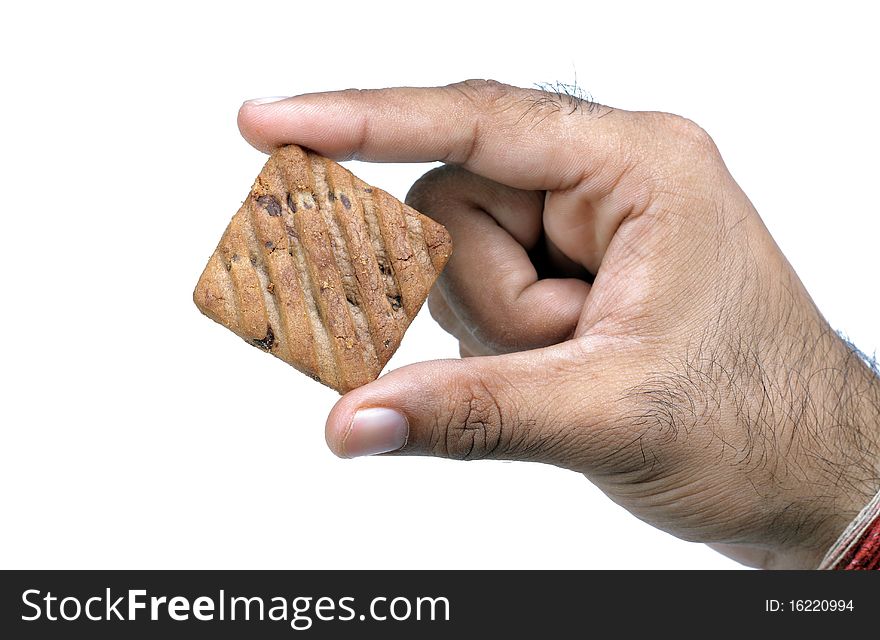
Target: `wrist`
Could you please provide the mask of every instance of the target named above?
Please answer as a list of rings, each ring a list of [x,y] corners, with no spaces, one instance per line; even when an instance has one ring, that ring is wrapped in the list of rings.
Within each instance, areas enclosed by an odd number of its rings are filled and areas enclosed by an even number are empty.
[[[850,524],[838,538],[826,554],[819,566],[819,569],[841,570],[866,569],[880,569],[880,491],[874,497]]]
[[[741,531],[714,548],[746,564],[763,568],[815,569],[841,534],[880,489],[880,379],[872,362],[841,338],[816,314],[813,321],[803,317],[790,324],[800,330],[787,335],[783,330],[769,340],[756,340],[752,353],[765,355],[761,366],[756,366],[751,386],[749,405],[744,405],[752,441],[760,444],[748,449],[747,481],[751,490],[740,486],[740,500],[749,494],[753,498],[742,502]]]
[[[875,497],[880,489],[880,378],[876,363],[843,338],[835,337],[843,354],[843,365],[841,369],[841,382],[847,389],[831,390],[830,398],[836,408],[837,418],[830,430],[832,434],[839,432],[838,436],[833,438],[830,444],[840,446],[843,464],[840,468],[840,480],[837,484],[837,510],[844,524],[836,530],[838,535]],[[828,548],[836,541],[836,535],[829,541]]]
[[[813,393],[807,393],[803,403],[789,409],[802,419],[793,421],[791,428],[800,430],[798,463],[804,466],[804,483],[798,497],[800,505],[809,505],[814,517],[804,521],[799,542],[781,554],[787,564],[802,568],[816,568],[844,531],[872,500],[880,489],[880,377],[877,373],[876,364],[826,326],[814,352],[808,387],[812,387]]]

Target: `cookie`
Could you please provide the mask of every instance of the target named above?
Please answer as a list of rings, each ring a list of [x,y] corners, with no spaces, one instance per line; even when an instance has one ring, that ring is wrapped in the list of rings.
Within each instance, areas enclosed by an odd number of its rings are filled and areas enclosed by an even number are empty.
[[[450,256],[452,245],[447,229],[381,190],[367,184],[333,161],[293,145],[274,151],[257,178],[247,199],[232,219],[201,276],[193,294],[195,304],[205,315],[233,331],[251,344],[279,358],[322,383],[344,393],[375,379],[398,347],[405,332]]]

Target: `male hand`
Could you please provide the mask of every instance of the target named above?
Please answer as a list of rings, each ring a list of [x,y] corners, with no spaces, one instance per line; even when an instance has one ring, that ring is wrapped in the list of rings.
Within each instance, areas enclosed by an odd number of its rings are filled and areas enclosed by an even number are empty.
[[[493,458],[540,461],[579,471],[636,516],[684,539],[706,542],[734,558],[763,567],[815,567],[840,532],[880,486],[880,385],[873,371],[828,326],[749,201],[729,173],[710,137],[694,123],[671,114],[621,111],[542,91],[515,88],[488,81],[470,81],[445,87],[332,92],[243,105],[238,122],[243,135],[262,151],[293,142],[334,158],[400,162],[443,161],[413,186],[407,202],[448,227],[455,250],[428,301],[433,317],[460,341],[462,359],[420,363],[398,369],[342,397],[327,419],[327,442],[334,452],[343,457],[390,452],[466,459]]]

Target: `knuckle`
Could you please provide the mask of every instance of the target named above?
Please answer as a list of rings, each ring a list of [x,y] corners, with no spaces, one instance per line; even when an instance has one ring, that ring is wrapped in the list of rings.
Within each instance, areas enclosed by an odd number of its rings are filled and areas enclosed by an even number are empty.
[[[504,408],[504,404],[497,391],[483,381],[474,379],[466,382],[453,394],[443,413],[438,415],[434,441],[432,447],[435,454],[444,457],[461,460],[474,460],[487,458],[500,453],[510,438],[513,417]]]
[[[360,96],[368,96],[376,93],[377,90],[373,89],[363,89],[351,87],[351,88],[342,89],[338,91],[338,96],[346,98],[357,98]]]
[[[471,79],[449,85],[450,89],[460,94],[479,108],[484,109],[491,109],[492,106],[503,100],[511,94],[513,88],[510,86],[491,79]]]
[[[455,194],[448,189],[449,181],[465,170],[453,165],[444,165],[430,170],[417,179],[410,189],[405,198],[406,204],[424,213],[423,209],[430,209],[435,202],[441,197],[448,197]]]
[[[473,335],[492,352],[497,354],[508,353],[528,349],[532,344],[526,342],[508,326],[499,326],[498,317],[506,317],[512,314],[509,310],[496,308],[491,314],[482,315],[475,318],[475,324],[472,328]]]
[[[455,146],[441,159],[448,164],[467,165],[480,147],[485,138],[481,132],[487,126],[498,128],[498,120],[504,121],[503,115],[518,98],[522,90],[491,80],[469,80],[448,86],[447,90],[453,93],[453,100],[457,100],[456,108],[469,123],[470,131],[461,140],[470,142],[468,146],[464,141],[461,146]]]
[[[667,130],[678,142],[703,151],[715,152],[717,149],[713,140],[707,131],[695,122],[685,117],[673,114],[663,114],[664,125]]]
[[[432,292],[429,296],[428,301],[428,306],[429,312],[432,317],[440,326],[446,332],[456,338],[461,339],[460,331],[460,327],[456,317],[444,299],[436,292]]]
[[[429,295],[427,300],[429,312],[433,319],[438,322],[447,318],[448,314],[448,308],[444,301],[437,293],[432,291]]]
[[[662,201],[684,197],[703,198],[713,196],[711,192],[719,177],[726,171],[720,153],[710,135],[694,121],[678,115],[659,112],[650,112],[636,114],[636,136],[639,141],[640,155],[636,174],[645,182],[649,195]]]

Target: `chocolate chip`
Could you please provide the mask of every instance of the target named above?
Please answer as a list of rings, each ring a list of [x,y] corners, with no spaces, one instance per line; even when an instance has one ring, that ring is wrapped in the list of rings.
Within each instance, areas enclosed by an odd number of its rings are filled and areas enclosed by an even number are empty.
[[[271,241],[266,241],[264,244],[267,249],[274,249],[275,244]]]
[[[286,199],[287,205],[292,213],[296,213],[297,207],[295,202],[291,193],[288,193]]]
[[[252,266],[256,266],[257,264],[257,259],[256,255],[252,253],[249,258],[250,258],[250,262]]]
[[[252,344],[266,351],[270,351],[275,343],[275,335],[270,324],[267,329],[266,335],[264,339],[256,339],[252,340]]]
[[[372,193],[372,188],[364,188],[364,192],[367,193]]]
[[[237,263],[239,259],[239,255],[237,254],[233,254],[230,259],[231,262],[233,263]]]
[[[346,210],[350,210],[351,206],[351,203],[348,197],[344,194],[340,194],[340,200],[345,208]]]
[[[257,202],[266,210],[269,216],[276,217],[281,216],[281,206],[275,197],[271,195],[264,195],[257,198]]]
[[[334,192],[330,191],[328,193],[328,201],[331,203],[335,201],[336,200],[336,196]]]
[[[402,296],[398,295],[390,299],[391,304],[391,308],[396,311],[400,309],[402,305],[401,302],[401,297]]]

